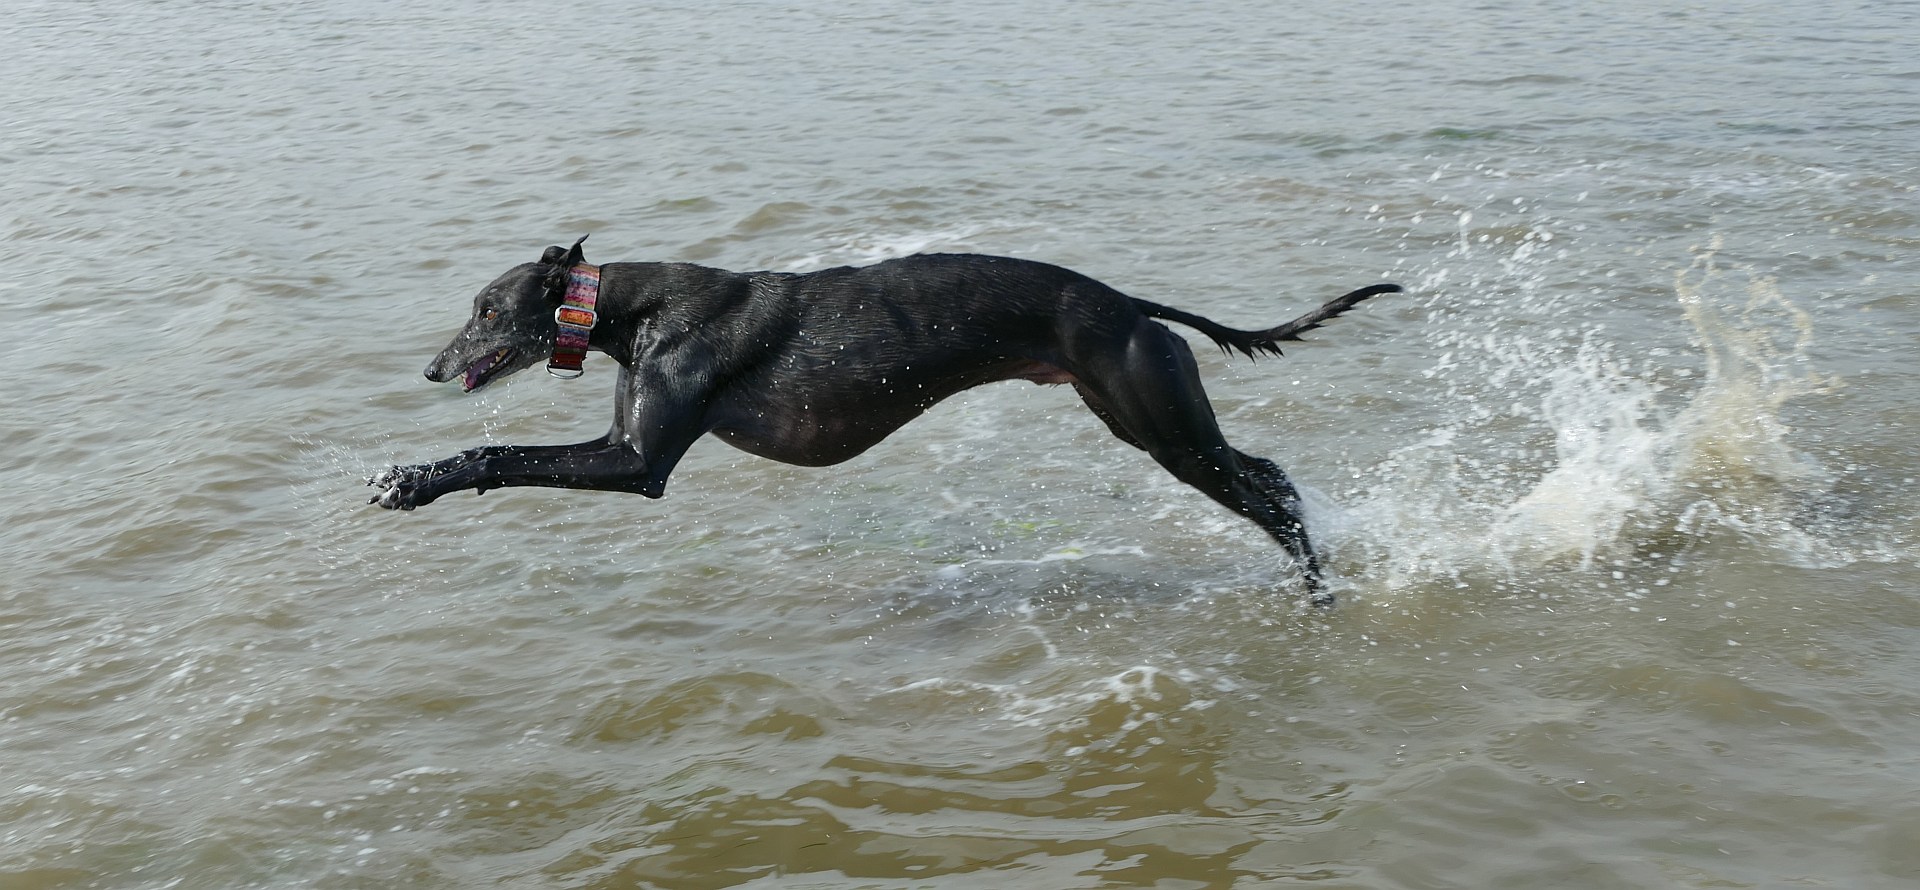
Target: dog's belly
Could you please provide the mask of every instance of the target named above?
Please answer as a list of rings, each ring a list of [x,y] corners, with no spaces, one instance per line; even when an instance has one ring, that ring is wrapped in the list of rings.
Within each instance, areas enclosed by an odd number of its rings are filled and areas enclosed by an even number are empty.
[[[1042,385],[1074,384],[1078,380],[1072,374],[1061,368],[1041,362],[1035,361],[1015,367],[1008,376],[1009,378],[1025,380]]]
[[[786,426],[721,427],[711,430],[713,434],[734,447],[763,458],[800,466],[827,466],[843,462],[859,455],[881,441],[901,424],[883,430],[867,424],[853,425],[823,422],[803,417]]]
[[[858,456],[947,397],[974,386],[1002,380],[1025,380],[1038,384],[1076,383],[1074,375],[1052,364],[1035,360],[1019,360],[953,373],[864,378],[855,385],[843,380],[839,386],[808,385],[793,379],[735,394],[717,407],[711,432],[735,447],[761,457],[802,466],[828,466]]]

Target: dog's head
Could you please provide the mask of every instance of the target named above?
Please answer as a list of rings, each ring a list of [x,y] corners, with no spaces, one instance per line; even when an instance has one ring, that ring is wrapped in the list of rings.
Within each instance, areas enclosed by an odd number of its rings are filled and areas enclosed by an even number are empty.
[[[565,295],[571,267],[583,261],[582,238],[570,248],[548,247],[538,262],[518,265],[493,280],[475,296],[472,317],[450,343],[425,369],[425,377],[435,382],[447,382],[459,376],[464,390],[472,392],[495,380],[535,365],[552,354],[558,326],[554,316]]]

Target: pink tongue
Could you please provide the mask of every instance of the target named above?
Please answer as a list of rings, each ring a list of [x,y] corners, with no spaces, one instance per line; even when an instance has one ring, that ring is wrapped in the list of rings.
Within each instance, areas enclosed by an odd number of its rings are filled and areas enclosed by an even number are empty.
[[[464,391],[471,391],[477,386],[479,379],[484,372],[493,365],[498,353],[490,353],[469,367],[465,373],[463,387]]]

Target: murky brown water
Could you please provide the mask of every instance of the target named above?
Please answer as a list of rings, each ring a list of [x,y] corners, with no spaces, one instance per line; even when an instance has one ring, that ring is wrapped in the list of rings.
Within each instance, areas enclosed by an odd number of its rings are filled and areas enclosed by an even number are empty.
[[[1920,726],[1914,353],[1920,168],[1913,11],[1901,3],[1484,7],[1446,2],[1409,9],[1098,5],[703,4],[697,6],[27,4],[0,34],[0,296],[7,395],[0,424],[0,887],[1329,887],[1384,888],[1910,887],[1920,880]],[[365,507],[364,474],[485,442],[577,442],[605,429],[613,372],[602,355],[572,384],[531,373],[474,398],[418,377],[487,279],[591,230],[590,260],[687,260],[734,268],[813,268],[929,250],[982,250],[1067,264],[1134,294],[1251,327],[1382,278],[1408,285],[1269,362],[1200,357],[1228,437],[1285,465],[1303,486],[1343,607],[1307,613],[1278,548],[1108,435],[1066,389],[1003,384],[960,396],[854,463],[820,471],[781,466],[703,442],[661,499],[517,489],[396,514]]]

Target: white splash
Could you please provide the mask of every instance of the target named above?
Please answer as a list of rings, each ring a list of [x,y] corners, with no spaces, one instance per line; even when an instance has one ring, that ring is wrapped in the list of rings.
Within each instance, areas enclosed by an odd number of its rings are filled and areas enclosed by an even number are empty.
[[[1730,276],[1715,264],[1716,242],[1676,275],[1674,290],[1697,356],[1633,366],[1596,328],[1583,333],[1571,352],[1520,333],[1488,334],[1481,343],[1460,343],[1438,363],[1451,398],[1460,401],[1455,422],[1393,452],[1382,465],[1361,474],[1372,482],[1361,497],[1325,518],[1336,549],[1354,545],[1365,553],[1359,564],[1390,588],[1483,572],[1513,573],[1566,562],[1588,570],[1652,536],[1709,537],[1722,531],[1805,554],[1812,539],[1794,523],[1796,503],[1832,481],[1820,466],[1796,449],[1782,410],[1790,401],[1830,390],[1837,383],[1811,369],[1812,321],[1767,277],[1745,272],[1745,303],[1727,297]]]

